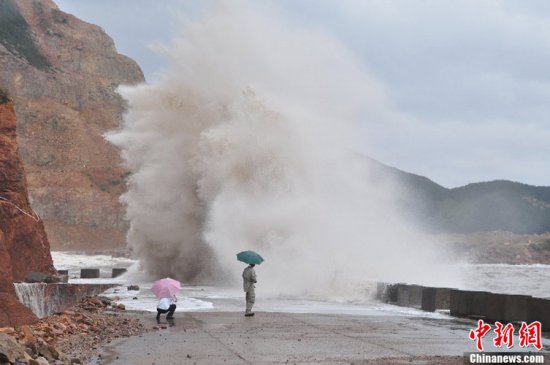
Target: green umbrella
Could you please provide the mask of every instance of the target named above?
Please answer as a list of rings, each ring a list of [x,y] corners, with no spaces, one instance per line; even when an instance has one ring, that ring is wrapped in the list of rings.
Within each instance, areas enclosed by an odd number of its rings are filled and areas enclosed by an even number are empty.
[[[259,254],[253,251],[247,250],[249,251],[244,251],[237,254],[237,258],[238,260],[248,264],[261,264],[264,260]]]

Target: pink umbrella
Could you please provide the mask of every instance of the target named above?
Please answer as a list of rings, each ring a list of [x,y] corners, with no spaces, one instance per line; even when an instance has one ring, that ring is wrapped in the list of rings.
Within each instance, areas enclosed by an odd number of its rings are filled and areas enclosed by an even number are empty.
[[[172,279],[167,277],[154,282],[151,290],[158,298],[167,297],[171,297],[177,293],[181,290],[181,285],[179,281]]]

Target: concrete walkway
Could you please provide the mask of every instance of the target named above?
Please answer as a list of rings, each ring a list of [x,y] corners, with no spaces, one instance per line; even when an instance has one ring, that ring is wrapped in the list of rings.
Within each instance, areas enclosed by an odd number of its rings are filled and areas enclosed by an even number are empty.
[[[236,312],[192,312],[178,315],[171,326],[166,322],[160,324],[165,327],[142,336],[120,340],[105,347],[100,355],[90,361],[89,365],[110,364],[114,365],[223,364],[328,364],[414,363],[462,363],[461,355],[475,350],[473,342],[468,339],[468,331],[476,325],[474,321],[458,319],[435,319],[395,316],[364,316],[275,313],[256,313],[255,317],[247,318]],[[143,314],[145,322],[152,327],[157,325],[152,314]],[[372,361],[372,359],[394,358],[392,360]],[[454,357],[440,359],[441,355]]]

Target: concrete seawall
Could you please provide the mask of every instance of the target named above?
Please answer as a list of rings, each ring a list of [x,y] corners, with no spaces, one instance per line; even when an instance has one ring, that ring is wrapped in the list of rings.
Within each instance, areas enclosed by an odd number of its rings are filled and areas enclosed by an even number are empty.
[[[449,310],[452,316],[482,319],[489,321],[499,321],[503,323],[524,322],[529,322],[537,321],[541,322],[543,331],[550,331],[550,300],[523,295],[504,294],[481,291],[472,291],[447,288],[428,287],[416,285],[377,283],[377,298],[386,303],[416,308],[428,311],[443,310]]]
[[[38,283],[14,283],[19,301],[33,311],[34,314],[41,318],[66,309],[77,303],[84,297],[97,295],[116,285],[113,284],[90,284]]]

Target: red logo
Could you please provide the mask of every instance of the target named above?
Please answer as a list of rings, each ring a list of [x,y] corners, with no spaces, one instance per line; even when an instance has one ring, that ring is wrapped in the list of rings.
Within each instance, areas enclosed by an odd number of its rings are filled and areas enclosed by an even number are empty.
[[[542,350],[541,336],[542,330],[540,321],[536,321],[528,325],[524,322],[521,323],[521,326],[518,332],[519,338],[519,346],[524,347],[533,346],[538,350]],[[504,344],[506,344],[507,348],[512,348],[514,344],[514,333],[515,329],[511,323],[504,325],[497,321],[494,330],[495,335],[493,341],[495,347],[500,347]],[[469,335],[469,339],[476,341],[476,347],[478,351],[483,351],[483,346],[482,339],[491,330],[491,326],[482,320],[478,320],[478,326],[474,329],[470,330]]]
[[[472,340],[476,340],[476,346],[479,352],[483,350],[482,338],[490,331],[491,327],[489,324],[485,324],[483,320],[479,320],[478,322],[478,326],[475,330],[470,330],[469,337]]]
[[[542,350],[541,337],[541,324],[538,320],[528,325],[524,322],[522,322],[519,332],[520,343],[520,347],[527,347],[532,344],[537,350]]]
[[[513,325],[509,322],[505,327],[501,322],[495,322],[495,327],[494,331],[496,335],[493,340],[495,347],[501,347],[503,343],[507,344],[507,348],[512,348],[514,339],[513,337],[514,329]]]

